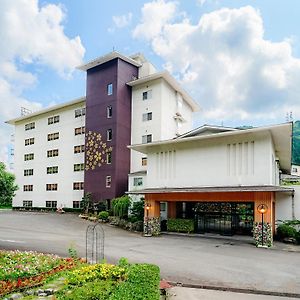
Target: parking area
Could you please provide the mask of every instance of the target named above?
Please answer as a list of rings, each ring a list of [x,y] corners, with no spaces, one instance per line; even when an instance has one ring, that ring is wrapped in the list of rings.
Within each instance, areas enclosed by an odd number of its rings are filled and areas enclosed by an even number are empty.
[[[148,262],[160,265],[162,277],[170,281],[213,286],[293,293],[300,294],[300,252],[290,252],[288,246],[286,250],[270,249],[259,249],[247,242],[243,241],[197,237],[190,237],[170,235],[163,235],[159,237],[144,237],[138,233],[129,232],[107,225],[103,225],[105,233],[105,257],[108,262],[115,262],[121,257],[126,257],[133,262]],[[32,250],[58,254],[66,256],[71,246],[76,248],[80,256],[85,257],[85,232],[89,222],[81,219],[77,216],[72,214],[41,213],[27,212],[0,211],[0,249],[9,249]]]

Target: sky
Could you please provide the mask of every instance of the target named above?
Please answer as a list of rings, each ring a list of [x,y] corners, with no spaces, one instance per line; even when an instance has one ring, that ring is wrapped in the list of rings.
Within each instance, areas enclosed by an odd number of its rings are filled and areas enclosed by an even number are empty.
[[[194,127],[204,124],[231,126],[253,125],[257,126],[287,122],[287,115],[294,120],[300,119],[300,20],[298,14],[300,10],[300,0],[259,0],[255,1],[229,0],[156,0],[150,1],[132,0],[128,1],[120,0],[101,1],[97,0],[52,0],[0,0],[0,160],[8,164],[11,160],[10,154],[12,127],[4,121],[20,116],[21,107],[36,111],[42,108],[65,102],[85,95],[85,82],[86,74],[75,68],[83,63],[115,50],[127,56],[140,52],[159,70],[166,69],[178,80],[186,91],[199,103],[201,110],[194,115]]]

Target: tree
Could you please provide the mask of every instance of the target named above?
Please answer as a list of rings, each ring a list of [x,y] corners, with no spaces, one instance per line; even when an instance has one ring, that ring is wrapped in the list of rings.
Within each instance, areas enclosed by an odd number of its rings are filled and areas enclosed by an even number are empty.
[[[18,187],[15,183],[15,177],[16,176],[11,173],[6,171],[6,168],[4,163],[0,162],[0,206],[10,207],[12,204],[12,200]]]

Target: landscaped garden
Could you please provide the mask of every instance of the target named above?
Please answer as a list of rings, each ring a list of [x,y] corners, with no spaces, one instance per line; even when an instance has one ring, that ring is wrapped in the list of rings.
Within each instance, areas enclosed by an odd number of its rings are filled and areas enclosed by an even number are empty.
[[[61,258],[54,255],[44,254],[33,252],[7,251],[0,251],[0,296],[7,297],[4,299],[11,299],[12,292],[19,295],[23,299],[35,299],[39,296],[53,295],[53,299],[107,299],[111,300],[124,299],[151,300],[159,299],[160,295],[159,285],[160,277],[159,269],[156,265],[142,264],[129,264],[127,259],[121,258],[118,265],[103,263],[91,265],[86,263],[82,260],[74,258]]]

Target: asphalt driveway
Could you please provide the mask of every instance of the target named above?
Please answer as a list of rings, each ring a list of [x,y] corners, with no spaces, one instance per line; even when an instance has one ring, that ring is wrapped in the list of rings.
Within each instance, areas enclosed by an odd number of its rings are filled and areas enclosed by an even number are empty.
[[[156,238],[146,238],[137,233],[128,232],[108,225],[104,225],[105,237],[105,257],[108,262],[115,262],[121,257],[126,257],[133,262],[148,262],[160,265],[162,277],[170,281],[204,285],[209,285],[270,291],[300,294],[300,253],[270,249],[259,249],[248,243],[235,241],[231,242],[220,239],[209,239],[202,237],[187,237],[163,235]],[[0,249],[9,249],[32,250],[57,254],[66,256],[71,245],[76,248],[80,256],[85,257],[85,231],[89,222],[81,219],[71,214],[39,213],[4,211],[0,211]]]

